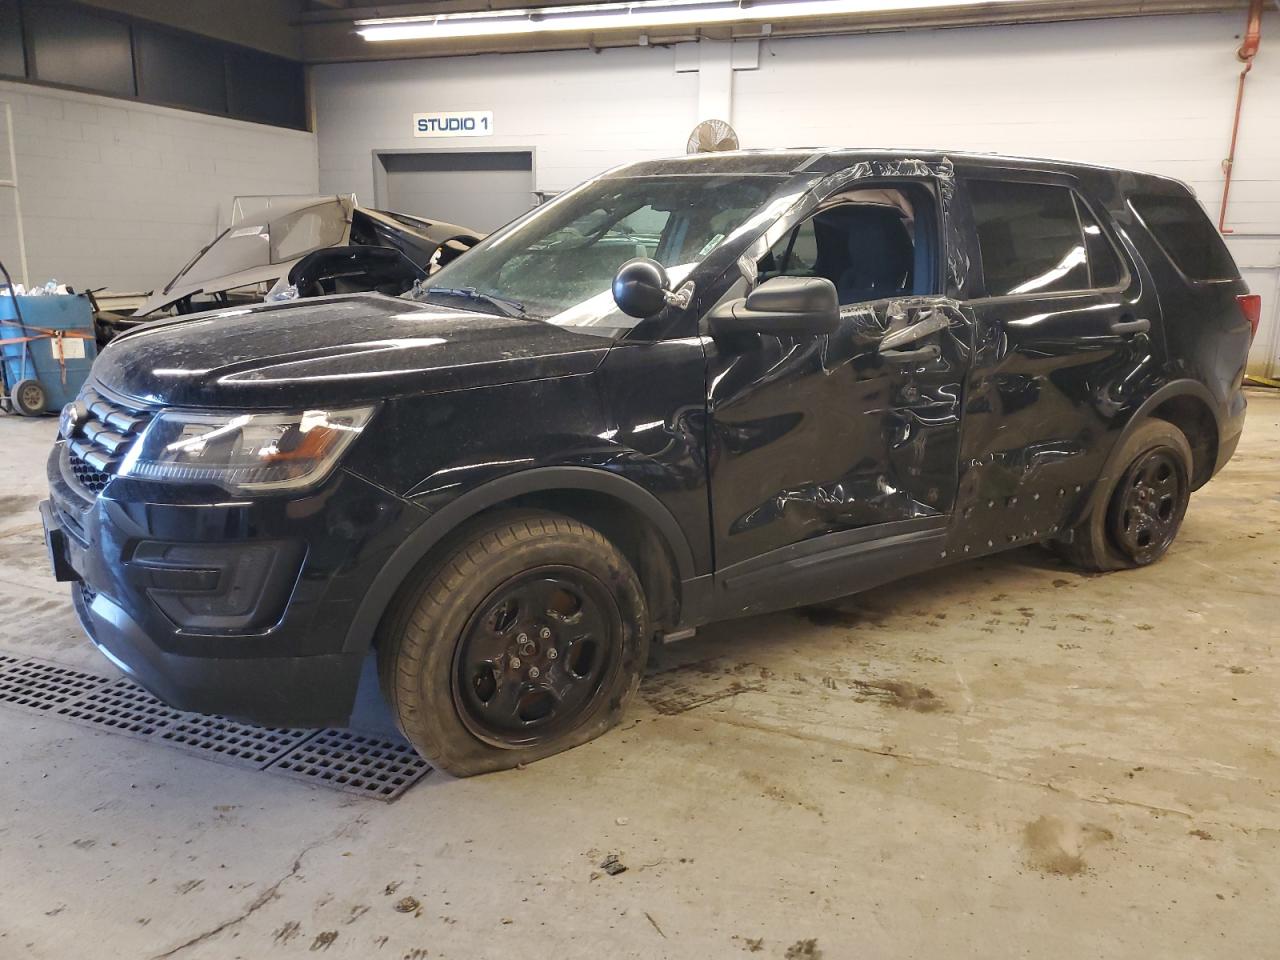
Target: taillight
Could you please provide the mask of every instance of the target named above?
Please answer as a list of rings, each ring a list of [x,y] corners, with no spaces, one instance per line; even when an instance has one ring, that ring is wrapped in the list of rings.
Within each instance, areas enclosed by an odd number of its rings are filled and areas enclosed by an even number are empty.
[[[1256,336],[1260,323],[1262,297],[1256,293],[1247,295],[1238,295],[1236,298],[1244,318],[1248,321],[1251,327],[1251,339]]]

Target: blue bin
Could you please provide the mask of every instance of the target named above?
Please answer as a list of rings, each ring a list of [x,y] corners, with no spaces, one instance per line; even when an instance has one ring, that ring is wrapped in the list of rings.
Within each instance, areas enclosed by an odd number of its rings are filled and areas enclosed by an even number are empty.
[[[6,292],[0,292],[0,341],[35,336],[31,341],[0,344],[0,361],[3,365],[3,378],[6,396],[22,379],[37,379],[43,387],[47,398],[46,412],[55,413],[76,397],[88,375],[96,355],[92,305],[87,295],[20,296],[16,298],[21,308],[22,324],[18,322],[14,299]],[[60,363],[55,337],[46,335],[45,331],[65,331],[77,333],[84,336],[62,338],[63,357]]]

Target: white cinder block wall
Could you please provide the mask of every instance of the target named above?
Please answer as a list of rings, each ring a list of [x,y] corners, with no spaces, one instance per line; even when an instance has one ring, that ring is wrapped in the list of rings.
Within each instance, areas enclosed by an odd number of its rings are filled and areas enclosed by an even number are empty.
[[[827,144],[933,146],[1047,156],[1125,166],[1188,180],[1216,218],[1239,67],[1234,55],[1245,19],[1241,14],[1141,18],[762,42],[756,69],[733,69],[728,100],[731,120],[745,147]],[[312,70],[319,142],[320,186],[325,192],[354,190],[368,201],[373,197],[373,150],[479,146],[534,146],[536,189],[558,191],[619,162],[680,152],[698,115],[700,73],[676,71],[698,61],[687,49],[634,48],[621,50],[492,56],[318,66]],[[1254,358],[1275,357],[1277,278],[1280,273],[1280,46],[1264,44],[1250,77],[1229,220],[1239,234],[1229,242],[1251,281],[1269,300]],[[483,140],[431,140],[412,137],[413,112],[470,109],[494,111],[495,135]],[[722,86],[722,77],[708,77],[701,87]],[[705,58],[726,68],[728,58]]]
[[[10,103],[30,280],[36,284],[53,277],[81,289],[107,286],[115,290],[148,290],[167,281],[226,224],[233,195],[315,193],[319,185],[315,134],[95,96],[0,81],[0,102]],[[11,191],[0,188],[0,255],[16,281],[19,277]],[[0,180],[8,177],[8,144],[0,128]]]

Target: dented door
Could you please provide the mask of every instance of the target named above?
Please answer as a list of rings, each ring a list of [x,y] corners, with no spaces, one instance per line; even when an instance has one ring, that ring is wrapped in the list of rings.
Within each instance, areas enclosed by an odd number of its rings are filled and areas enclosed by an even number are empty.
[[[716,564],[721,569],[797,543],[856,528],[949,514],[955,503],[962,385],[969,361],[972,323],[957,301],[939,296],[881,301],[842,309],[842,325],[834,334],[813,338],[760,337],[750,347],[728,350],[711,343],[708,348],[708,435]],[[929,331],[896,350],[880,350],[885,336],[923,322]]]

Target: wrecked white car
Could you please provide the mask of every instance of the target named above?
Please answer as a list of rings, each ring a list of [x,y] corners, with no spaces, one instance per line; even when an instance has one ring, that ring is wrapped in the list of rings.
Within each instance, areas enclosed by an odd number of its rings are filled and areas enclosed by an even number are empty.
[[[353,194],[320,197],[263,198],[252,221],[241,218],[200,251],[162,289],[151,292],[133,312],[99,313],[99,326],[104,340],[139,324],[166,317],[264,301],[338,293],[375,291],[397,296],[473,246],[485,235],[458,225],[358,206]]]

